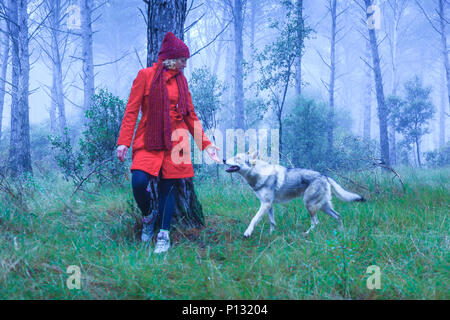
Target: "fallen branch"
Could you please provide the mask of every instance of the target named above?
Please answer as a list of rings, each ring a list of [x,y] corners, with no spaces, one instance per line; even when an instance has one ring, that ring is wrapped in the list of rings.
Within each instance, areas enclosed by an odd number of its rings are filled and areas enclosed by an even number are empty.
[[[399,180],[402,186],[403,191],[404,193],[405,189],[404,183],[400,175],[391,167],[387,165],[380,159],[370,159],[368,160],[372,160],[372,165],[374,168],[379,167],[386,169],[394,173],[394,174]],[[379,162],[374,161],[374,160],[378,160]],[[393,180],[395,177],[392,179]]]
[[[74,191],[71,196],[72,196],[80,189],[84,182],[85,182],[95,173],[96,173],[98,168],[106,163],[110,161],[112,161],[112,157],[101,162],[92,170],[91,171],[88,175],[83,178]]]

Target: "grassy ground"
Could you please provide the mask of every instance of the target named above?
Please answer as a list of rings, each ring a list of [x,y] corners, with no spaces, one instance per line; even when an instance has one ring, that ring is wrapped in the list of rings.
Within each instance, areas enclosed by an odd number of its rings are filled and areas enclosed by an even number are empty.
[[[366,203],[345,203],[334,199],[335,209],[342,214],[345,232],[337,231],[335,222],[323,213],[319,214],[320,225],[307,238],[301,234],[309,227],[309,218],[300,200],[275,206],[276,231],[270,235],[267,216],[259,223],[250,239],[243,239],[243,233],[258,207],[258,200],[236,175],[232,184],[229,176],[219,182],[196,181],[196,190],[204,209],[206,224],[204,229],[185,233],[171,232],[172,247],[167,254],[154,256],[148,248],[136,240],[133,201],[130,187],[97,190],[98,197],[79,192],[71,198],[72,186],[56,177],[37,179],[27,187],[25,208],[3,194],[0,206],[0,299],[325,299],[449,299],[449,229],[450,169],[435,170],[401,172],[406,187],[404,193],[397,179],[392,180],[392,176],[354,175],[350,178],[363,188],[342,179],[335,179],[348,189],[360,192],[370,200]],[[381,273],[381,289],[369,290],[365,284],[369,275],[365,271],[370,264],[379,266]],[[81,272],[81,289],[69,290],[66,284],[68,278],[67,267],[77,265]]]

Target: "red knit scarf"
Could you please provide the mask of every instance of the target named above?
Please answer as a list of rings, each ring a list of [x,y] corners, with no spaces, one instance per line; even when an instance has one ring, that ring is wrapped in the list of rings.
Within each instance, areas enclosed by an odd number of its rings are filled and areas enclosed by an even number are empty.
[[[162,60],[160,59],[156,64],[156,68],[154,77],[150,86],[149,99],[149,110],[146,127],[145,149],[149,151],[156,150],[171,150],[172,146],[171,136],[172,131],[169,113],[170,104],[167,87],[165,83]],[[180,70],[175,76],[177,83],[179,95],[178,111],[184,118],[188,113],[188,88],[187,81],[183,73]]]

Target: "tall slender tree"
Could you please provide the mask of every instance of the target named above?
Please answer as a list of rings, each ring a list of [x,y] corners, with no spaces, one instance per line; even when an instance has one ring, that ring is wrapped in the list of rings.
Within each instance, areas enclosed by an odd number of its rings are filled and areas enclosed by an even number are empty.
[[[51,118],[51,126],[52,130],[56,130],[57,127],[59,132],[62,135],[66,126],[66,121],[64,97],[63,74],[62,70],[63,54],[61,47],[64,48],[67,41],[67,33],[63,34],[62,29],[62,21],[63,17],[62,13],[67,9],[67,2],[59,0],[44,0],[45,10],[45,14],[49,16],[48,20],[46,24],[47,33],[50,39],[50,43],[46,42],[51,49],[50,51],[45,48],[41,47],[47,55],[51,62],[52,74],[51,103],[51,110],[50,114]]]
[[[327,148],[330,155],[333,148],[333,136],[335,100],[335,90],[336,68],[336,45],[337,23],[337,0],[329,0],[329,10],[331,14],[331,31],[330,54],[330,70],[329,93],[329,102],[328,121]]]
[[[235,125],[236,128],[244,129],[245,125],[245,112],[244,99],[243,76],[243,33],[244,17],[243,0],[234,0],[233,10],[234,32],[234,94]]]
[[[298,56],[295,65],[296,70],[295,79],[295,83],[296,95],[302,95],[302,62],[304,42],[306,34],[305,33],[305,25],[303,11],[303,0],[296,0],[296,17],[298,26],[297,31],[297,43],[298,41],[297,47],[302,49]]]
[[[0,74],[0,142],[2,135],[2,129],[3,115],[4,103],[6,78],[8,64],[10,47],[9,41],[9,37],[7,33],[2,33],[0,36],[0,42],[3,48],[0,52],[0,61],[1,65]],[[1,28],[5,30],[6,28],[6,22],[4,27],[2,24]],[[2,19],[1,21],[6,21]]]
[[[446,15],[446,10],[449,4],[447,0],[439,0],[439,8],[438,12],[439,17],[439,21],[441,44],[442,59],[446,75],[447,85],[447,92],[449,105],[450,107],[450,65],[448,56],[447,37],[446,29],[448,22]]]
[[[81,22],[82,55],[82,69],[83,73],[82,75],[84,90],[84,104],[83,102],[84,111],[91,107],[92,102],[91,99],[95,92],[94,73],[93,50],[93,43],[92,20],[92,10],[93,0],[80,0]]]
[[[11,124],[10,146],[8,160],[8,166],[12,176],[16,176],[26,173],[32,173],[30,144],[29,105],[28,97],[29,93],[29,74],[30,70],[29,57],[28,10],[28,0],[9,0],[7,4],[7,23],[8,31],[12,47],[12,61]]]
[[[433,19],[427,12],[423,6],[420,1],[416,0],[416,3],[433,29],[436,31],[440,38],[441,48],[442,65],[444,70],[446,82],[447,90],[447,105],[450,109],[450,64],[448,56],[449,49],[447,43],[447,31],[448,19],[447,14],[449,6],[449,0],[437,0],[437,7],[435,10],[437,14],[437,17]],[[440,136],[444,136],[445,141],[445,124],[448,113],[444,111],[440,113],[440,128],[444,133],[440,132]],[[440,139],[440,140],[441,146],[446,143]]]
[[[283,155],[283,124],[284,116],[283,112],[285,108],[288,89],[293,83],[295,76],[295,63],[300,53],[303,49],[297,40],[297,28],[299,28],[297,17],[295,11],[295,7],[291,1],[283,1],[284,8],[286,9],[286,20],[281,24],[275,23],[271,26],[280,33],[273,42],[265,47],[264,51],[256,55],[256,59],[260,66],[259,70],[261,78],[258,84],[260,89],[269,92],[270,105],[271,105],[277,118],[279,134],[279,152]],[[307,36],[312,29],[306,27],[302,32]]]
[[[371,65],[370,67],[367,62],[364,69],[364,83],[365,89],[364,87],[363,102],[363,139],[368,142],[371,138],[371,129],[372,113],[371,115],[372,107],[372,87],[373,89],[372,82],[373,82]],[[365,58],[368,62],[370,59],[370,46],[368,41],[365,41]]]
[[[338,38],[338,34],[342,31],[343,28],[338,28],[338,18],[347,10],[345,9],[338,11],[338,0],[328,0],[327,4],[327,8],[330,14],[331,19],[330,30],[330,52],[329,63],[319,54],[322,60],[330,70],[329,81],[327,84],[324,80],[323,82],[328,92],[329,102],[329,106],[327,118],[328,123],[327,134],[327,153],[332,154],[333,146],[335,107],[336,80],[338,77],[336,73],[338,60],[336,56],[336,46],[342,38]]]
[[[397,94],[399,83],[399,74],[398,69],[399,61],[398,57],[400,28],[400,22],[404,13],[408,3],[407,0],[387,0],[387,7],[391,13],[391,17],[384,19],[390,23],[389,30],[387,36],[390,50],[391,66],[392,77],[391,84],[391,95],[396,96]],[[392,165],[396,165],[396,133],[394,124],[389,121],[388,126],[389,143],[390,151],[389,150],[390,160]]]
[[[365,11],[367,22],[372,59],[372,65],[374,76],[377,102],[378,108],[379,128],[379,132],[381,152],[381,161],[388,166],[390,164],[389,151],[389,144],[387,126],[387,117],[388,117],[385,99],[383,84],[380,61],[379,51],[375,27],[372,22],[376,18],[373,16],[380,13],[376,12],[379,8],[373,6],[373,0],[364,0],[364,5],[363,7]]]
[[[445,83],[445,73],[441,71],[440,92],[440,99],[439,120],[439,133],[438,144],[439,148],[443,148],[445,145],[446,141],[446,110],[448,101],[447,98],[447,89]]]

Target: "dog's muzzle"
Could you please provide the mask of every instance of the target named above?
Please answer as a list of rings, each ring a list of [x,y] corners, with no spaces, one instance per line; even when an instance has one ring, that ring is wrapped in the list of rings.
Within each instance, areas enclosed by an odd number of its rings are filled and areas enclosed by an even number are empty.
[[[226,170],[226,172],[231,173],[239,170],[240,168],[239,166],[233,165],[229,165],[227,164],[225,159],[223,159],[223,163],[229,166]]]
[[[226,171],[226,172],[230,173],[238,171],[240,168],[239,166],[231,166],[227,168]]]

